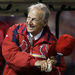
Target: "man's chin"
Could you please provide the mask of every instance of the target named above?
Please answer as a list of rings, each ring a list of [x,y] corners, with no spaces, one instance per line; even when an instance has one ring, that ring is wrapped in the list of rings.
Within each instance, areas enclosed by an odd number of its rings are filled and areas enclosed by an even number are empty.
[[[31,29],[30,29],[26,30],[31,33],[35,31]]]

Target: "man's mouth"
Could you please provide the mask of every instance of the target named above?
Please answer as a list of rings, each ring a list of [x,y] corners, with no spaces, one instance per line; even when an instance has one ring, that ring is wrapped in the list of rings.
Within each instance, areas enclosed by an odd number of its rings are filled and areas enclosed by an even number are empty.
[[[34,28],[36,26],[32,25],[29,25],[30,28]]]

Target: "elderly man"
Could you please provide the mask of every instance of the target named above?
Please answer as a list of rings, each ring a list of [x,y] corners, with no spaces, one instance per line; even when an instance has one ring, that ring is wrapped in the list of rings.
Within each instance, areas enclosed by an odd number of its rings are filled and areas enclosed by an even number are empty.
[[[4,70],[3,75],[31,75],[29,74],[34,75],[55,75],[53,74],[59,75],[59,74],[63,75],[63,73],[65,69],[65,65],[64,60],[62,55],[61,58],[58,64],[58,60],[57,60],[53,57],[50,56],[56,56],[55,46],[54,46],[56,39],[50,31],[47,25],[49,16],[50,16],[50,12],[45,4],[39,3],[37,4],[33,5],[29,7],[28,15],[26,23],[20,24],[16,24],[9,28],[7,35],[6,33],[6,38],[4,40],[2,48],[3,48],[2,52],[4,57],[6,61],[6,65]]]

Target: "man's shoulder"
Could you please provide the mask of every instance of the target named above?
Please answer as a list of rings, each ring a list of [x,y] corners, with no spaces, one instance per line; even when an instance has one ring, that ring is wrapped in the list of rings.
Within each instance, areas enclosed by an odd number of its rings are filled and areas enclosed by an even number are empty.
[[[25,21],[24,23],[16,24],[12,25],[9,29],[9,30],[13,30],[12,31],[17,28],[19,29],[21,26],[21,28],[25,26],[26,25]]]
[[[56,36],[52,33],[50,31],[50,37],[49,42],[56,42],[57,40]]]

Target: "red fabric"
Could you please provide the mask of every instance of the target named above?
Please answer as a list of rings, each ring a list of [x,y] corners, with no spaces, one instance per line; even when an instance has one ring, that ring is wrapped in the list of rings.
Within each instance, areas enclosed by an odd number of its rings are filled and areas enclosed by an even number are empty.
[[[4,34],[5,35],[9,27],[9,26],[6,22],[2,21],[0,21],[0,30],[2,30]]]
[[[4,31],[0,30],[0,75],[1,75],[3,68],[3,61],[2,52],[2,48],[1,48],[4,36],[3,37],[3,32]]]
[[[7,30],[9,26],[7,23],[0,21],[0,75],[2,74],[4,66],[4,60],[2,54],[2,44]]]
[[[56,45],[56,49],[58,53],[61,53],[65,56],[70,55],[72,52],[75,46],[75,38],[74,38],[71,36],[67,34],[63,34],[57,41]]]
[[[27,31],[26,29],[24,30],[25,24],[24,22],[23,24],[17,25],[15,25],[9,28],[8,32],[5,39],[4,40],[2,48],[2,52],[5,59],[7,63],[4,71],[3,75],[31,75],[29,74],[34,75],[40,75],[44,74],[47,75],[50,73],[44,73],[39,70],[39,68],[34,67],[35,62],[38,60],[42,60],[42,58],[39,58],[31,56],[30,53],[31,51],[33,54],[37,54],[41,55],[43,54],[47,57],[49,57],[53,55],[56,55],[56,51],[54,50],[55,40],[52,40],[56,38],[50,33],[49,29],[46,29],[46,33],[39,39],[35,41],[32,48],[31,47],[27,37]],[[14,31],[17,26],[21,26],[20,27],[20,28],[18,27],[18,31],[19,32],[15,31],[16,37],[15,37],[16,39],[13,39],[13,36],[15,36],[14,33]],[[65,67],[66,66],[60,66],[59,68],[61,69],[63,67],[62,71],[64,71]],[[55,70],[53,68],[53,73],[49,75],[53,75],[55,74]],[[58,75],[58,71],[59,71],[55,66],[56,71],[57,71],[56,75]],[[47,42],[48,35],[50,34],[49,40]],[[17,40],[18,44],[17,46],[17,43],[14,41]],[[64,58],[63,60],[60,62],[64,62]],[[23,30],[25,31],[22,33],[21,33]],[[64,65],[64,64],[65,63],[61,64]],[[42,48],[45,47],[44,49]]]
[[[0,30],[0,45],[1,47],[4,37],[4,35],[2,30]]]

